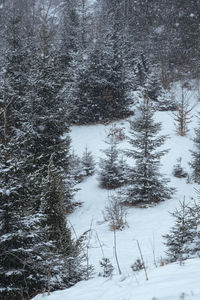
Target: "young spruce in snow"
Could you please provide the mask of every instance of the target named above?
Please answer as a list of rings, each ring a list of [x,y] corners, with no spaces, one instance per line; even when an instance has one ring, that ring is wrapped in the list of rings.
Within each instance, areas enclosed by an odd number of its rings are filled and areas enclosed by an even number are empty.
[[[106,158],[100,160],[100,166],[99,177],[100,185],[104,188],[110,189],[114,189],[123,185],[126,181],[126,165],[123,159],[119,159],[119,151],[117,147],[118,142],[115,135],[110,135],[107,140],[106,143],[108,144],[108,148],[102,151],[106,154]]]
[[[85,150],[83,154],[81,162],[83,170],[83,176],[89,176],[93,175],[93,174],[95,170],[95,165],[93,157],[91,152],[87,150],[89,149],[87,147],[86,145]]]
[[[193,169],[193,173],[192,176],[195,182],[200,183],[200,117],[199,119],[199,127],[195,129],[195,136],[193,140],[195,148],[195,150],[190,152],[192,153],[192,162],[190,164]]]
[[[174,190],[166,186],[169,181],[162,176],[159,171],[160,163],[160,159],[168,150],[158,150],[158,148],[164,144],[166,137],[158,134],[161,128],[161,123],[155,123],[153,119],[154,112],[150,101],[148,97],[146,97],[141,105],[140,105],[138,113],[134,120],[130,122],[130,135],[129,142],[133,149],[126,151],[127,156],[135,160],[135,167],[130,167],[129,182],[129,186],[125,192],[125,202],[134,205],[140,203],[148,204],[153,203],[157,203],[170,198],[173,191]]]
[[[200,239],[200,235],[198,227],[200,223],[200,208],[199,204],[194,203],[193,205],[190,205],[184,201],[180,205],[180,207],[170,214],[175,218],[175,223],[171,228],[169,233],[163,236],[165,239],[165,244],[167,247],[166,253],[170,262],[173,262],[178,260],[182,261],[193,255],[197,254],[199,251]]]

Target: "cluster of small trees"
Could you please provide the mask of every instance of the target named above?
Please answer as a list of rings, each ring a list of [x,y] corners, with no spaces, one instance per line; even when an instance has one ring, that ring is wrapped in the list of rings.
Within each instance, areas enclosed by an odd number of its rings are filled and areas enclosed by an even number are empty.
[[[122,159],[118,160],[119,151],[117,148],[116,136],[111,136],[109,143],[109,148],[105,151],[106,159],[101,161],[100,182],[101,186],[108,188],[114,188],[126,185],[125,189],[120,190],[123,199],[122,201],[129,205],[157,203],[166,199],[170,198],[174,190],[166,186],[169,180],[163,178],[159,171],[161,157],[168,151],[159,149],[164,143],[167,137],[160,135],[159,137],[159,132],[161,128],[161,124],[157,123],[153,120],[154,110],[151,102],[148,96],[145,96],[143,102],[141,103],[136,116],[133,121],[130,121],[130,136],[128,139],[131,149],[125,151],[125,154],[133,160],[133,166],[128,166]]]

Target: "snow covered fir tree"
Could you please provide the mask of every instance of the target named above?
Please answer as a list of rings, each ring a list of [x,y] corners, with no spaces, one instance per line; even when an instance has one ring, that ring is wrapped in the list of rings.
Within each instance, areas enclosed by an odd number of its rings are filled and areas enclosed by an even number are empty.
[[[192,174],[192,176],[195,182],[200,183],[200,130],[199,125],[200,127],[199,115],[198,118],[198,126],[195,130],[195,135],[193,139],[194,146],[194,150],[191,150],[192,156],[192,161],[190,163],[191,166],[193,171]]]
[[[199,254],[199,243],[200,243],[199,239],[200,237],[198,228],[200,221],[200,208],[199,204],[195,203],[190,204],[185,201],[181,202],[178,208],[173,212],[171,214],[175,219],[174,225],[171,228],[169,233],[164,236],[165,240],[165,244],[167,247],[167,251],[166,251],[168,259],[172,262],[177,261],[181,261],[185,260],[189,257]]]
[[[120,159],[120,152],[118,148],[118,142],[116,137],[117,136],[112,134],[107,136],[106,143],[109,147],[105,150],[102,151],[105,153],[105,158],[101,158],[99,165],[100,168],[99,173],[99,178],[100,186],[104,188],[110,189],[114,189],[119,187],[125,184],[127,180],[127,166],[122,156]]]
[[[83,175],[86,176],[90,176],[94,174],[95,168],[95,164],[94,159],[92,155],[92,152],[88,150],[87,145],[83,153],[83,155],[81,161],[82,166],[83,170],[81,171],[83,171]]]
[[[159,170],[161,157],[167,153],[167,150],[160,150],[159,148],[164,144],[166,137],[162,135],[158,135],[161,129],[161,124],[154,121],[154,112],[151,101],[146,94],[144,95],[144,99],[139,108],[136,118],[130,122],[130,131],[129,144],[131,145],[132,149],[126,151],[127,156],[135,160],[135,167],[129,167],[129,178],[128,182],[129,186],[126,188],[125,197],[125,202],[132,205],[141,204],[154,204],[169,198],[170,200],[173,190],[166,185],[170,181],[163,177]]]

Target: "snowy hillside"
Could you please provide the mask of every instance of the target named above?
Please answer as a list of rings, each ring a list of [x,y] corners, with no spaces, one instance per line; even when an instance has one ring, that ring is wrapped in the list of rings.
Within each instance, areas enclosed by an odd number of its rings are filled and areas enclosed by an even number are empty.
[[[91,228],[91,239],[89,243],[89,261],[95,268],[95,274],[93,279],[76,284],[75,286],[64,291],[55,292],[50,295],[39,295],[33,300],[63,300],[67,299],[78,300],[93,300],[97,299],[106,300],[176,300],[180,299],[195,300],[200,300],[200,259],[189,259],[182,265],[175,263],[161,266],[161,262],[165,255],[165,249],[162,236],[168,232],[174,221],[169,213],[174,211],[184,198],[189,202],[197,197],[194,187],[199,187],[192,182],[187,184],[187,178],[177,178],[172,175],[173,167],[178,157],[182,157],[182,166],[190,175],[191,171],[188,163],[191,159],[190,151],[193,147],[192,137],[194,136],[194,129],[197,125],[196,115],[200,108],[200,104],[197,99],[199,94],[193,90],[187,93],[191,107],[194,107],[191,113],[193,117],[189,126],[190,132],[184,137],[178,136],[175,129],[174,120],[171,112],[156,112],[156,121],[162,122],[162,134],[170,136],[163,147],[171,150],[162,158],[162,172],[171,179],[170,186],[177,188],[171,199],[149,208],[128,208],[128,214],[127,219],[128,227],[123,230],[117,232],[117,252],[122,275],[118,275],[117,267],[113,251],[113,232],[109,230],[108,224],[104,222],[102,213],[108,200],[109,195],[113,193],[99,187],[97,172],[93,176],[86,179],[77,186],[81,189],[76,193],[76,201],[83,203],[68,217],[78,236],[87,230]],[[103,156],[102,150],[106,147],[104,140],[110,125],[73,126],[71,133],[72,144],[76,153],[81,156],[86,145],[94,156],[97,170],[99,158]],[[110,280],[98,276],[100,269],[99,262],[104,255],[109,258],[115,268],[114,275]],[[133,272],[131,266],[140,255],[137,245],[138,239],[147,269],[148,281],[146,281],[144,271]],[[116,122],[118,126],[123,127],[127,136],[129,133],[129,124],[128,120]],[[127,149],[129,146],[126,140],[120,143],[120,149]],[[180,92],[177,88],[176,92],[178,97]]]

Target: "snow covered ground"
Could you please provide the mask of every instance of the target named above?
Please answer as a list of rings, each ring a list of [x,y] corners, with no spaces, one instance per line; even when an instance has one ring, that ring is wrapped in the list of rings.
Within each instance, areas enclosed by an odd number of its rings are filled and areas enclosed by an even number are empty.
[[[82,202],[82,206],[78,208],[69,217],[70,222],[73,226],[78,236],[88,229],[93,229],[89,246],[89,261],[95,268],[95,277],[88,281],[84,281],[67,290],[55,292],[49,296],[45,295],[37,296],[33,300],[63,300],[67,299],[76,300],[170,300],[184,299],[189,300],[200,300],[200,259],[193,259],[186,261],[182,267],[177,263],[160,266],[160,259],[165,257],[165,248],[162,235],[166,234],[173,223],[173,219],[169,213],[173,211],[185,197],[188,202],[197,198],[194,188],[195,183],[187,183],[185,178],[180,179],[173,177],[172,170],[177,158],[182,157],[182,165],[187,172],[191,172],[188,162],[191,158],[190,149],[194,148],[192,139],[197,122],[196,116],[198,111],[200,112],[200,104],[197,100],[198,94],[193,90],[188,93],[189,101],[194,108],[191,114],[193,116],[189,126],[190,130],[186,137],[179,137],[176,132],[173,118],[171,112],[156,112],[155,118],[162,123],[162,133],[169,136],[164,148],[170,150],[162,160],[162,171],[171,181],[170,185],[177,189],[172,198],[156,206],[145,209],[139,208],[129,208],[127,218],[128,226],[125,230],[117,232],[117,251],[122,275],[118,275],[113,248],[113,233],[109,229],[108,224],[103,221],[102,211],[107,203],[110,192],[99,187],[97,173],[93,176],[86,179],[79,185],[80,189],[76,195],[76,200]],[[72,128],[71,136],[73,148],[77,154],[81,156],[86,145],[93,154],[96,162],[97,170],[99,158],[103,156],[101,149],[105,149],[106,145],[104,141],[110,125],[92,125],[88,126],[76,126]],[[102,248],[106,258],[110,258],[115,269],[113,279],[106,279],[98,276],[100,269],[99,262],[102,258]],[[133,273],[131,266],[140,255],[137,246],[136,240],[139,241],[147,268],[149,280],[145,281],[145,272]],[[128,120],[117,122],[118,126],[124,127],[125,133],[129,134],[129,125]],[[121,143],[120,148],[126,150],[129,146],[126,140]],[[180,90],[176,89],[177,98],[180,94]],[[100,248],[99,239],[102,246]]]

